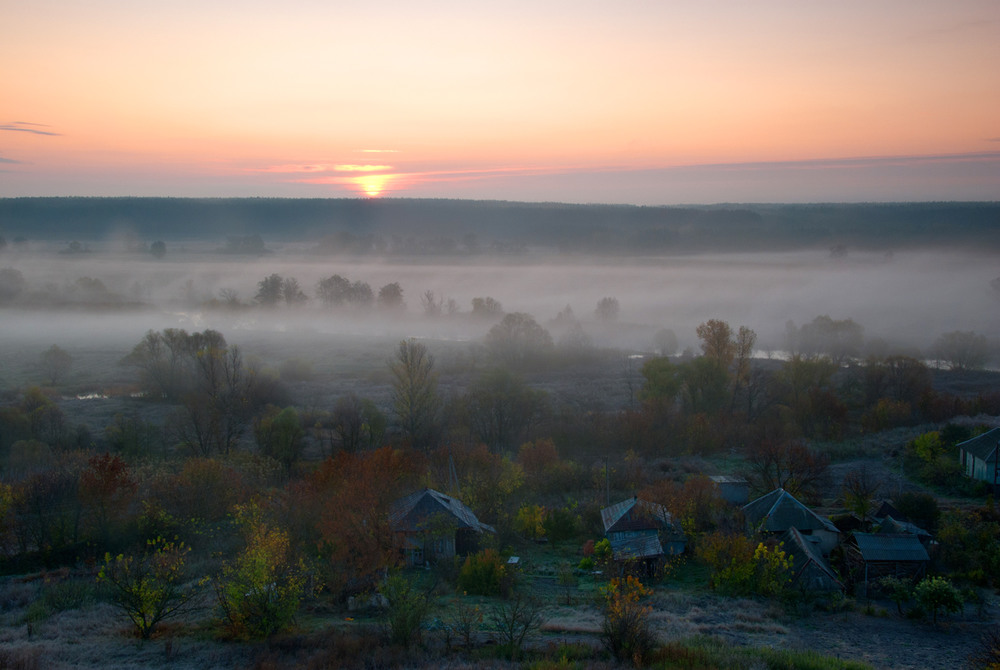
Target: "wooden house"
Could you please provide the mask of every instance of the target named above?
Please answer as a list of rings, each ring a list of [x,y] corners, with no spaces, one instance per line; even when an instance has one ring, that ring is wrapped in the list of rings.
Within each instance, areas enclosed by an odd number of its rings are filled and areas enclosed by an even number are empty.
[[[960,461],[968,477],[987,482],[996,488],[1000,482],[1000,461],[998,461],[998,451],[1000,451],[1000,426],[971,439],[958,444]]]
[[[779,488],[749,503],[742,508],[746,519],[748,532],[781,536],[791,528],[795,528],[804,536],[811,538],[824,556],[828,556],[839,541],[840,531],[830,520],[820,516],[807,507],[783,489]]]
[[[844,591],[844,586],[821,553],[814,539],[802,535],[796,528],[792,527],[782,536],[783,549],[790,559],[792,566],[792,579],[791,586],[803,592],[827,592]]]
[[[481,534],[494,531],[493,527],[479,521],[473,511],[457,499],[432,489],[423,489],[396,501],[390,509],[390,525],[396,545],[403,554],[404,563],[410,567],[456,556],[463,556],[478,550]]]
[[[662,563],[665,556],[682,554],[686,546],[685,537],[672,521],[671,515],[662,505],[633,497],[602,509],[601,514],[606,537],[611,545],[613,559],[617,562],[641,562],[651,571]]]

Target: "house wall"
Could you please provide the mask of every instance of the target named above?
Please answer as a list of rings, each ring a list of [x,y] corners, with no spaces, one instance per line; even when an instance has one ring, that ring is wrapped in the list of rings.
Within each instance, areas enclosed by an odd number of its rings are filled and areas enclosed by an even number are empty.
[[[994,482],[996,463],[995,459],[987,461],[963,450],[961,453],[961,462],[964,466],[965,473],[968,477],[990,483]]]
[[[995,469],[995,463],[981,460],[977,458],[978,459],[973,459],[974,469],[973,478],[991,483],[994,481]]]
[[[610,541],[626,540],[643,536],[657,536],[658,534],[657,530],[653,529],[647,529],[645,530],[617,531],[609,533],[607,536]]]
[[[421,566],[429,562],[455,557],[455,537],[433,537],[429,534],[421,533],[419,534],[406,534],[403,543],[405,564],[409,567]]]

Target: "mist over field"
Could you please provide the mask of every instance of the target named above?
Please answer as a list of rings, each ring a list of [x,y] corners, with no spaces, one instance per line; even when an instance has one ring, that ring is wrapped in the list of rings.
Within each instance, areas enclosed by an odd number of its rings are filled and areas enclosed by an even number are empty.
[[[167,327],[216,328],[237,341],[239,332],[313,332],[319,338],[344,334],[472,340],[482,337],[494,321],[468,319],[472,298],[488,296],[500,301],[505,312],[528,312],[544,325],[568,305],[596,346],[650,351],[654,332],[667,327],[677,334],[681,349],[696,346],[695,326],[714,317],[756,330],[760,351],[784,349],[785,322],[805,323],[820,315],[853,320],[864,326],[866,339],[878,338],[903,348],[925,350],[943,331],[966,330],[988,333],[996,329],[998,293],[989,285],[1000,269],[993,258],[953,252],[855,253],[838,259],[825,252],[722,254],[620,260],[552,258],[530,254],[511,261],[480,259],[476,261],[317,261],[292,247],[263,258],[240,259],[204,253],[176,252],[161,260],[127,258],[119,254],[96,252],[72,258],[46,254],[0,257],[1,264],[23,274],[28,298],[19,309],[7,309],[0,330],[2,340],[35,340],[44,335],[56,342],[133,342],[146,330]],[[374,307],[366,310],[327,307],[315,298],[316,282],[333,274],[368,283],[374,289],[398,281],[407,307],[389,314]],[[242,303],[251,303],[262,279],[274,273],[296,279],[310,300],[301,305],[232,310],[209,306],[224,290],[232,291]],[[80,277],[99,280],[122,305],[80,305],[32,309],[29,295],[47,288],[69,292]],[[459,313],[426,317],[420,298],[427,291],[458,305]],[[609,296],[618,299],[621,309],[617,322],[599,322],[593,315],[598,300]]]

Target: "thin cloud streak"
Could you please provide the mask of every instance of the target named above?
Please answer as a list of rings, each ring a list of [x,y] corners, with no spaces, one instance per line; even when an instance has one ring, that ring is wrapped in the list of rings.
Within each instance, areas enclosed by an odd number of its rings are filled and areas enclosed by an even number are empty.
[[[856,157],[788,161],[773,161],[730,163],[716,163],[694,164],[671,167],[685,169],[732,169],[736,170],[757,169],[785,169],[789,168],[816,169],[887,166],[919,165],[1000,160],[1000,151],[925,155]]]
[[[501,177],[551,176],[581,174],[638,174],[709,171],[722,172],[793,170],[822,170],[867,169],[885,167],[926,166],[957,163],[1000,162],[1000,151],[981,152],[927,155],[856,157],[783,161],[685,164],[653,167],[637,167],[625,165],[563,166],[521,166],[488,168],[398,171],[384,176],[411,185],[426,183],[464,182]],[[352,183],[354,178],[332,175],[289,180],[296,183],[327,185]],[[342,166],[326,166],[328,170],[304,169],[296,172],[345,171],[367,171],[392,170],[391,166]],[[265,171],[279,171],[274,168]],[[287,173],[296,170],[282,170]]]
[[[23,132],[37,135],[48,136],[61,136],[60,133],[39,129],[50,127],[43,124],[39,124],[26,122],[20,122],[16,122],[0,125],[0,130],[16,132]]]
[[[249,168],[248,171],[254,172],[277,173],[287,173],[291,174],[300,173],[350,172],[368,172],[392,170],[394,166],[384,165],[340,164],[327,164],[309,164],[301,165],[291,164],[271,166],[264,168]]]

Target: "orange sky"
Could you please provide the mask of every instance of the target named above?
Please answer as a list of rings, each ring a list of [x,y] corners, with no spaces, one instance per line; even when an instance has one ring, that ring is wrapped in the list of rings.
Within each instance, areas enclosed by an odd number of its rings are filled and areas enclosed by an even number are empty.
[[[1000,3],[994,0],[802,2],[798,0],[671,2],[413,2],[331,3],[318,0],[173,2],[157,6],[120,0],[0,2],[0,196],[42,195],[317,196],[383,195],[666,204],[681,202],[945,199],[999,199],[1000,184]]]

